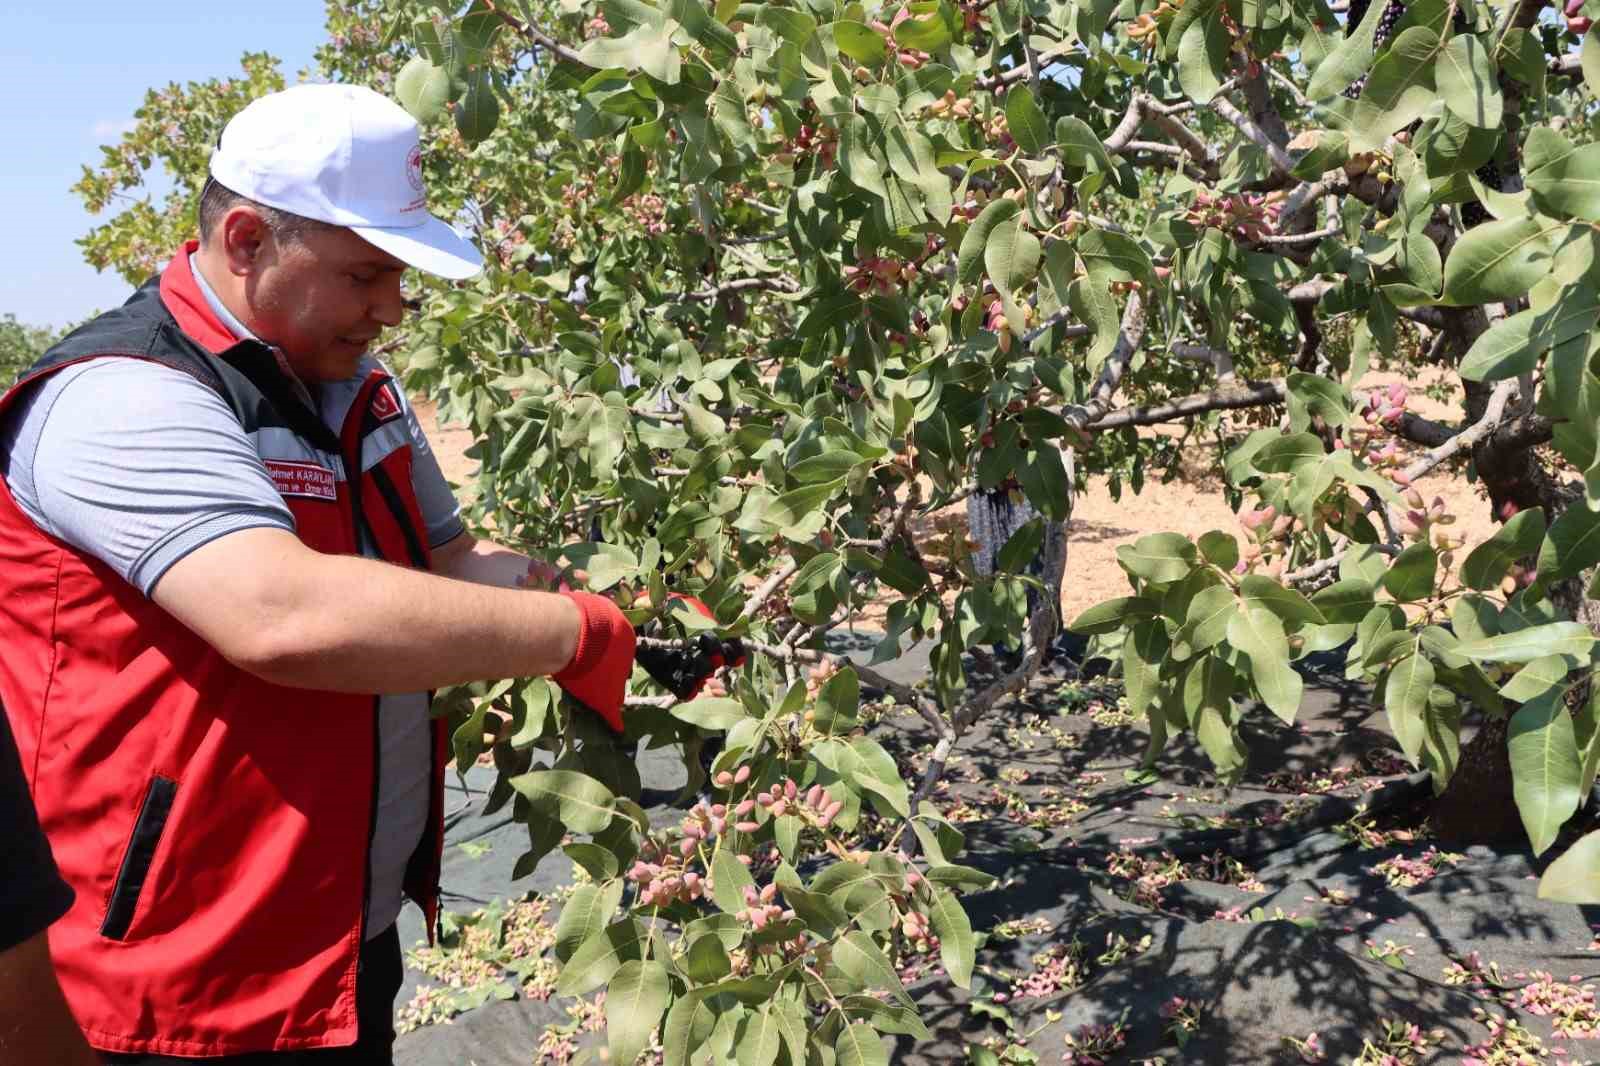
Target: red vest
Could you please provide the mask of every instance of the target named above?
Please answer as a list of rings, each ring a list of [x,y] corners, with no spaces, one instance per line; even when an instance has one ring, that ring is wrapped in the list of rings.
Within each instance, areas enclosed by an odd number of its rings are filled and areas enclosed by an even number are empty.
[[[350,1045],[357,1039],[356,985],[376,787],[377,697],[279,687],[241,671],[102,563],[38,530],[0,482],[0,688],[46,834],[77,903],[50,931],[52,954],[69,1003],[93,1046],[106,1051],[201,1056]],[[411,453],[394,382],[379,370],[369,375],[337,436],[301,403],[265,345],[234,340],[210,312],[188,267],[190,245],[123,307],[102,316],[63,340],[0,401],[0,418],[26,385],[72,362],[110,355],[147,359],[186,371],[220,393],[255,439],[306,544],[320,552],[353,554],[362,524],[389,562],[425,569],[430,559],[411,480]],[[446,735],[436,722],[429,828],[408,869],[406,893],[425,908],[431,934],[437,911]]]

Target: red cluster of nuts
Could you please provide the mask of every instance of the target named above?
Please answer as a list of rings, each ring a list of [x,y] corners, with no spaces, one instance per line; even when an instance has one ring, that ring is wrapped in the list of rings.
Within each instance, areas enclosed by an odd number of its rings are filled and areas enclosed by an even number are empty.
[[[781,145],[773,157],[774,161],[783,164],[792,164],[803,155],[815,153],[819,159],[821,169],[828,169],[834,164],[837,148],[837,131],[825,124],[802,124],[794,137]]]
[[[1184,217],[1191,223],[1202,228],[1215,228],[1246,242],[1257,242],[1274,232],[1282,209],[1280,194],[1239,193],[1218,195],[1202,189],[1196,192],[1194,201]]]
[[[820,829],[828,827],[844,807],[843,800],[837,800],[820,784],[813,785],[802,798],[799,791],[799,784],[790,777],[774,785],[770,791],[763,791],[757,795],[756,802],[774,818],[790,814],[813,820]]]
[[[848,286],[858,292],[868,292],[874,290],[884,294],[893,293],[902,283],[909,283],[915,279],[917,272],[915,267],[910,263],[888,257],[868,256],[858,260],[857,264],[844,267],[843,274]]]

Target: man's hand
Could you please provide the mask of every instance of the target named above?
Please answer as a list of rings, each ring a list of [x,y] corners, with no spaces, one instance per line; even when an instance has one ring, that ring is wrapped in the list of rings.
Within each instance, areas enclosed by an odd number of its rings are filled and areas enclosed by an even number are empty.
[[[681,700],[690,700],[702,695],[721,696],[726,694],[726,687],[717,675],[725,668],[737,668],[745,663],[743,644],[737,640],[721,641],[711,634],[702,633],[685,648],[677,650],[650,649],[639,655],[639,660],[651,677]],[[708,606],[697,598],[680,593],[670,593],[667,604],[674,600],[681,601],[705,618],[715,622],[715,616]],[[647,599],[642,598],[636,605],[649,603]]]
[[[635,656],[636,635],[620,608],[606,597],[585,592],[567,591],[562,594],[577,606],[581,615],[577,648],[571,661],[552,677],[566,693],[600,715],[614,732],[623,733],[622,707]]]

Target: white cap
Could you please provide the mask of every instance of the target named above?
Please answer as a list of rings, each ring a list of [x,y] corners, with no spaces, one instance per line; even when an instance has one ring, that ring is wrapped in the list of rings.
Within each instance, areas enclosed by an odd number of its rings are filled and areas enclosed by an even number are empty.
[[[337,84],[303,84],[253,100],[229,121],[210,159],[211,177],[232,192],[282,211],[351,229],[374,246],[423,271],[454,280],[470,277],[482,268],[482,253],[468,240],[428,211],[417,122],[402,107],[379,93],[360,86]]]

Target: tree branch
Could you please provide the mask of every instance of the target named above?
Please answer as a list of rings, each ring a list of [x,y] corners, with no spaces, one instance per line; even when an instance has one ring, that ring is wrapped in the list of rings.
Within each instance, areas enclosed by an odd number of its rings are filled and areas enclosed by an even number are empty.
[[[1080,431],[1091,422],[1102,418],[1110,408],[1110,403],[1134,355],[1142,344],[1146,326],[1146,311],[1140,293],[1135,291],[1130,296],[1123,315],[1118,339],[1090,393],[1088,403],[1082,407],[1069,407],[1062,412],[1064,418]]]
[[[1100,431],[1128,426],[1150,425],[1185,418],[1215,410],[1224,410],[1263,406],[1284,402],[1286,395],[1285,385],[1280,379],[1199,393],[1160,405],[1118,409],[1084,425],[1085,430]]]
[[[1505,415],[1507,405],[1517,390],[1517,382],[1513,379],[1500,382],[1491,394],[1483,415],[1477,423],[1457,433],[1403,469],[1402,473],[1408,482],[1422,477],[1463,450],[1471,448],[1497,428]]]
[[[708,289],[679,294],[670,298],[675,302],[706,301],[715,300],[725,295],[738,292],[755,290],[780,292],[792,294],[800,290],[799,282],[785,275],[766,277],[751,277],[736,279]]]
[[[1238,129],[1248,139],[1262,149],[1274,169],[1280,176],[1289,177],[1292,166],[1292,161],[1283,147],[1273,141],[1264,130],[1251,119],[1242,113],[1224,96],[1220,94],[1210,101],[1210,106],[1216,113]]]

